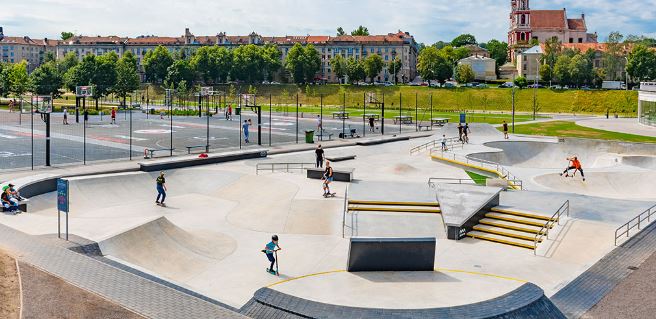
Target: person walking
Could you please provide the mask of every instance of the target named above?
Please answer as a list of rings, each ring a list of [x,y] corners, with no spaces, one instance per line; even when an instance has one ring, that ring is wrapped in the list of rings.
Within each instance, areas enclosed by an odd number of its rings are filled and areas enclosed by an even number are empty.
[[[226,112],[226,120],[230,120],[231,122],[232,118],[232,106],[230,105],[229,104]]]
[[[323,133],[322,120],[321,115],[317,115],[317,130],[319,134],[323,134],[322,131]]]
[[[270,274],[278,275],[277,266],[277,261],[275,257],[277,255],[277,251],[281,250],[279,243],[279,239],[277,235],[273,235],[271,240],[272,241],[265,245],[264,249],[262,250],[266,255],[270,263],[270,267],[266,269]],[[277,268],[274,270],[274,266]]]
[[[13,107],[14,109],[15,104],[14,100],[10,100],[8,106],[8,107],[10,113],[13,112]]]
[[[375,119],[372,115],[368,120],[369,124],[369,131],[373,133],[375,133]]]
[[[156,187],[158,194],[156,200],[156,204],[163,207],[166,207],[165,201],[167,188],[166,185],[165,175],[163,171],[161,171],[159,176],[156,179]]]
[[[569,177],[569,172],[570,170],[574,170],[572,177],[574,177],[576,173],[576,171],[580,171],[582,178],[583,181],[585,181],[585,178],[581,163],[580,162],[576,156],[574,156],[566,159],[569,161],[568,167],[560,174],[561,176],[565,175],[565,177]]]
[[[89,118],[89,114],[88,109],[84,109],[83,113],[84,125],[86,126],[88,122]]]
[[[441,149],[442,151],[446,151],[448,150],[447,145],[447,140],[446,135],[443,134],[442,140],[441,143]]]
[[[503,121],[503,129],[504,139],[509,139],[508,130],[508,125],[506,121]]]
[[[469,128],[469,127],[468,123],[465,123],[465,126],[463,128],[463,138],[464,142],[468,144],[469,142],[468,134],[471,132]]]
[[[113,108],[111,110],[111,120],[110,124],[116,124],[116,110],[117,109]]]
[[[324,150],[323,150],[321,145],[319,144],[316,149],[315,151],[316,157],[316,168],[321,168],[323,167],[324,155]]]
[[[242,126],[243,127],[243,131],[245,143],[249,144],[249,128],[250,124],[249,124],[248,120],[244,120],[244,122]]]
[[[63,115],[63,125],[69,125],[68,120],[68,111],[66,107],[64,107],[62,111]]]
[[[459,123],[457,127],[458,129],[458,131],[459,141],[463,143],[464,145],[463,134],[463,128],[462,123]]]

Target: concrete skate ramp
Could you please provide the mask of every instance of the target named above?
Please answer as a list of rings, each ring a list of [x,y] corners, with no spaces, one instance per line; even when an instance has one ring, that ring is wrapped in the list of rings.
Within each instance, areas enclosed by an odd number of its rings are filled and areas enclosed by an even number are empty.
[[[656,170],[656,156],[624,156],[621,162],[626,165],[638,167],[647,169],[651,169]]]
[[[471,132],[469,135],[471,141],[472,137],[474,139],[482,138],[491,139],[496,138],[503,139],[503,133],[493,126],[489,124],[485,123],[470,123],[469,126]],[[448,123],[438,130],[436,136],[437,138],[441,138],[443,134],[449,137],[458,137],[458,123]]]
[[[564,168],[567,164],[566,157],[577,156],[581,161],[584,168],[594,168],[615,166],[619,164],[623,155],[656,155],[656,145],[643,143],[628,143],[608,141],[577,139],[567,139],[563,142],[556,143],[550,142],[522,141],[510,141],[488,142],[483,145],[500,150],[498,151],[482,152],[469,154],[468,157],[494,162],[502,165],[532,168]]]
[[[109,255],[157,274],[178,281],[185,281],[207,269],[212,264],[230,255],[237,247],[235,239],[223,234],[204,232],[189,232],[178,227],[163,216],[157,219],[100,242],[99,245],[103,255]]]
[[[539,176],[535,177],[534,181],[538,184],[559,192],[572,193],[595,196],[622,199],[647,200],[652,200],[656,199],[656,188],[648,186],[653,184],[656,179],[656,172],[594,172],[586,174],[585,183],[578,174],[573,178],[569,178],[563,177],[556,173]]]

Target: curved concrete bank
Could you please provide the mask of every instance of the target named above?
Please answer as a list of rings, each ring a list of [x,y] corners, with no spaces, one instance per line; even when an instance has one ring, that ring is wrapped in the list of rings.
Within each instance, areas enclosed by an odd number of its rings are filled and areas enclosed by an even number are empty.
[[[515,290],[497,298],[482,302],[461,306],[426,309],[382,309],[362,308],[339,306],[311,301],[282,293],[268,288],[259,289],[251,300],[241,308],[240,313],[253,318],[290,317],[317,318],[431,318],[500,318],[508,319],[517,318],[566,318],[558,308],[545,296],[541,288],[531,283],[526,283]]]

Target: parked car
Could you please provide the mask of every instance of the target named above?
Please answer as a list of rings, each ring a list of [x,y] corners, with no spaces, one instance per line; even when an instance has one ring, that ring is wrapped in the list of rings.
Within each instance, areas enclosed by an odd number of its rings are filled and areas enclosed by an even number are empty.
[[[269,83],[272,85],[280,85],[281,83],[280,82],[272,81]]]
[[[500,88],[511,88],[515,85],[514,84],[513,82],[505,82],[501,84],[497,87]]]
[[[544,88],[544,86],[540,84],[531,84],[526,87],[528,88]]]
[[[263,81],[262,83],[263,85],[267,85],[272,84],[268,81]]]
[[[446,82],[443,87],[448,88],[456,88],[457,86],[457,84],[453,82]]]
[[[391,82],[387,81],[383,83],[385,87],[386,86],[387,88],[387,86],[391,86],[395,85]]]
[[[489,86],[487,84],[483,83],[481,84],[480,84],[476,87],[479,88],[488,88]]]

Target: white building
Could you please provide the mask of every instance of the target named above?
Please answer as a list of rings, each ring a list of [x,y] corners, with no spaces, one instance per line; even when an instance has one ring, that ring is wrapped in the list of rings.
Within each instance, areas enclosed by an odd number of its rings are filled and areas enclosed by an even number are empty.
[[[473,69],[475,76],[475,80],[484,81],[489,81],[497,79],[495,67],[496,67],[496,60],[488,57],[474,55],[460,60],[458,62],[459,65],[469,65]]]
[[[640,85],[639,97],[638,98],[638,114],[639,122],[645,125],[656,126],[656,82],[642,82]]]

